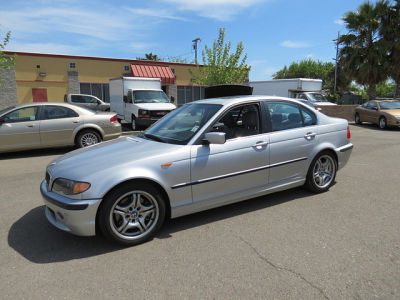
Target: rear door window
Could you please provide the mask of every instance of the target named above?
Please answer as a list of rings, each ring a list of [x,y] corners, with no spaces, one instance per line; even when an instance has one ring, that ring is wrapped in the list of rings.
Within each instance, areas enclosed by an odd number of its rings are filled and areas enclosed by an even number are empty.
[[[69,108],[60,106],[45,105],[43,108],[43,119],[47,120],[54,119],[68,118],[77,117],[79,116],[76,112]]]

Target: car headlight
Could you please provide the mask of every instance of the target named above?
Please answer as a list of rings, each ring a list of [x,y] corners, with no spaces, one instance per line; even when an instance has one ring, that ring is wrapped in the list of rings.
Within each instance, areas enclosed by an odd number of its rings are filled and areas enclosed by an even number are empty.
[[[75,195],[83,192],[89,189],[91,185],[89,184],[91,183],[84,182],[80,182],[66,179],[62,178],[57,178],[54,182],[52,188],[53,191],[60,192],[66,195]]]
[[[138,111],[138,116],[141,118],[146,118],[150,117],[150,112],[148,110],[140,109]]]

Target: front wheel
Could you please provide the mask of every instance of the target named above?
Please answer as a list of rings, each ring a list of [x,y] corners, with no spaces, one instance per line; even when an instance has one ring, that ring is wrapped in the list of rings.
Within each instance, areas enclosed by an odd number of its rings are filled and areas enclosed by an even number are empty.
[[[360,117],[358,113],[356,113],[355,116],[355,123],[358,124],[362,124]]]
[[[131,127],[134,132],[137,128],[136,121],[136,119],[134,115],[133,115],[132,114],[131,121]]]
[[[84,147],[90,146],[98,143],[101,142],[101,137],[99,133],[94,130],[85,130],[81,132],[80,132],[78,136],[77,135],[76,143],[77,147],[83,148]]]
[[[166,213],[166,206],[162,194],[152,185],[145,183],[134,183],[125,185],[113,191],[103,199],[104,202],[99,210],[98,225],[101,231],[105,237],[112,241],[120,244],[124,246],[130,246],[142,243],[152,238],[160,228],[164,221]]]
[[[328,151],[323,151],[314,158],[310,166],[307,176],[305,186],[310,191],[317,193],[325,192],[331,187],[334,182],[336,175],[337,165],[336,160],[332,154]]]
[[[385,117],[381,117],[379,120],[379,126],[381,129],[385,129],[387,126],[387,122]]]

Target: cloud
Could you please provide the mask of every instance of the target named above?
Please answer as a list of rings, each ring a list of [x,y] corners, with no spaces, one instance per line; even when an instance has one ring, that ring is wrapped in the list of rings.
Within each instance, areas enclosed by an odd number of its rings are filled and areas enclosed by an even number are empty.
[[[135,51],[142,51],[146,52],[148,50],[153,48],[157,46],[158,45],[154,43],[140,42],[134,42],[129,45],[130,48]]]
[[[343,26],[345,23],[343,19],[338,19],[334,21],[334,23],[339,25]]]
[[[31,52],[36,53],[59,54],[75,54],[82,53],[82,48],[78,46],[73,46],[64,44],[46,43],[18,43],[11,41],[9,45],[7,45],[6,50],[8,51]]]
[[[182,21],[188,21],[188,19],[181,17],[175,16],[172,14],[171,14],[165,10],[142,9],[137,9],[127,8],[127,10],[135,14],[135,15],[139,15],[151,17],[166,19]]]
[[[297,41],[293,41],[287,40],[279,44],[283,47],[292,48],[305,48],[310,47],[310,44],[306,42]]]
[[[186,11],[190,11],[194,12],[203,17],[208,18],[215,19],[219,21],[226,21],[231,19],[243,9],[244,9],[262,2],[265,2],[265,0],[162,0],[165,2],[175,5],[179,10]]]
[[[312,53],[306,55],[306,59],[311,59],[315,58],[315,55]]]

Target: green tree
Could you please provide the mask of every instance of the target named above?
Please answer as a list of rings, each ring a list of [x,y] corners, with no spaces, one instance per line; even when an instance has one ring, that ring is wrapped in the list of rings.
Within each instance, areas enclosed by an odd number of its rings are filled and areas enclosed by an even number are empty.
[[[159,61],[163,60],[156,54],[153,54],[151,51],[150,53],[146,53],[144,58],[142,57],[138,57],[135,59],[142,60]]]
[[[5,54],[2,50],[4,50],[6,45],[8,44],[11,36],[11,32],[9,30],[6,34],[5,38],[4,38],[2,43],[0,43],[0,69],[8,69],[14,65],[15,63],[15,55],[10,56],[10,55]]]
[[[246,65],[247,54],[244,54],[244,47],[242,42],[239,42],[234,53],[231,53],[231,42],[225,42],[225,29],[220,27],[218,39],[214,41],[213,46],[210,48],[206,46],[202,52],[203,66],[198,66],[197,73],[191,72],[193,82],[200,85],[206,85],[208,86],[222,84],[243,84],[248,77],[248,74],[250,70],[250,66]]]
[[[323,88],[327,93],[329,98],[334,98],[333,92],[334,88],[334,78],[335,66],[333,63],[329,62],[316,61],[311,59],[306,59],[299,62],[293,62],[288,66],[284,66],[284,68],[278,71],[273,75],[273,79],[305,78],[323,79]],[[345,91],[350,83],[345,77],[339,77],[342,78],[338,82],[339,91]],[[340,68],[338,68],[338,74],[342,73]]]
[[[395,93],[395,97],[400,97],[400,0],[392,1],[392,5],[387,5],[386,7],[387,11],[383,14],[381,22],[380,33],[382,37],[382,43],[384,44],[384,48],[386,49],[389,68],[389,73],[390,77],[394,80],[396,86]]]
[[[347,12],[343,18],[345,25],[350,33],[339,36],[339,42],[342,46],[340,53],[339,62],[345,69],[350,78],[354,79],[358,84],[368,86],[368,98],[373,100],[376,96],[376,85],[381,82],[386,80],[388,76],[388,64],[384,47],[379,33],[381,17],[387,12],[387,1],[381,0],[374,4],[367,2],[359,6],[356,12]]]

